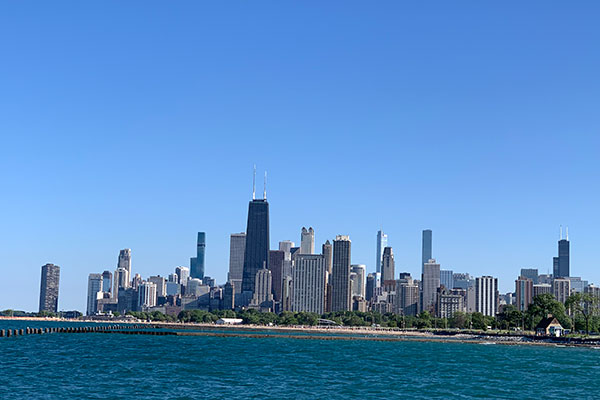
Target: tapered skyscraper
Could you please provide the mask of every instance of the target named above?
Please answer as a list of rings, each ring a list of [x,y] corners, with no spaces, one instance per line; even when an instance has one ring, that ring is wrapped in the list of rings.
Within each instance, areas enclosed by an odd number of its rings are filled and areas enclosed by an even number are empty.
[[[423,230],[422,235],[422,274],[424,271],[424,266],[429,260],[433,258],[432,255],[432,231],[428,229],[429,230]]]
[[[204,279],[205,265],[205,258],[206,236],[206,232],[198,232],[197,243],[197,256],[190,259],[190,274],[192,278]]]
[[[395,264],[393,251],[391,247],[385,247],[383,254],[381,270],[381,278],[382,282],[391,281],[395,280]]]
[[[381,272],[381,266],[384,248],[387,247],[388,243],[388,236],[381,230],[380,229],[377,233],[377,244],[376,265],[375,263],[376,268],[376,272]]]
[[[269,236],[269,205],[266,199],[266,183],[263,199],[255,199],[255,190],[253,190],[253,198],[249,204],[243,269],[242,290],[244,292],[254,293],[256,276],[257,272],[264,268],[268,268],[269,246],[270,241]]]
[[[570,243],[568,239],[568,227],[567,232],[566,239],[562,239],[562,228],[561,226],[560,237],[558,244],[558,257],[554,257],[553,262],[553,270],[554,278],[562,278],[570,276]]]

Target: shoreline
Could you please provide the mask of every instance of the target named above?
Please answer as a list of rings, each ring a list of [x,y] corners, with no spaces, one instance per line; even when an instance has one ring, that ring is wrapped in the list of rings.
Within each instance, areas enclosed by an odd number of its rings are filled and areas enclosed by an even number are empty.
[[[391,342],[408,341],[448,343],[462,343],[516,345],[527,345],[553,347],[577,347],[596,348],[600,347],[600,338],[587,340],[571,338],[536,337],[531,335],[523,335],[504,334],[497,332],[486,332],[435,330],[424,331],[414,330],[402,330],[395,328],[367,327],[313,326],[273,326],[251,325],[220,325],[209,323],[201,323],[130,321],[88,320],[42,317],[11,317],[1,316],[0,321],[62,322],[84,324],[95,324],[128,325],[132,324],[141,325],[156,329],[183,329],[183,332],[173,332],[177,336],[245,337],[250,338],[280,338],[314,340],[354,340]],[[208,332],[194,332],[193,329],[202,329]],[[114,333],[120,333],[117,329]],[[139,331],[140,335],[145,331]]]

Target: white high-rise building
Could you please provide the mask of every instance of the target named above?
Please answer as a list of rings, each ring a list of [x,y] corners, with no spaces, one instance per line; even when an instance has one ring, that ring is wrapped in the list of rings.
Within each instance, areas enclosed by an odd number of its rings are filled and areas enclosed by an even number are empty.
[[[484,276],[480,277],[477,277],[475,281],[475,308],[476,312],[479,312],[486,316],[495,316],[498,310],[498,287],[497,278],[489,276]]]
[[[177,274],[178,278],[178,283],[184,286],[186,286],[189,278],[190,276],[190,271],[189,267],[183,266],[179,266],[175,268],[175,273]]]
[[[303,226],[301,233],[301,239],[300,254],[314,254],[315,244],[314,246],[315,240],[314,231],[311,226],[308,230]]]
[[[270,270],[264,268],[257,271],[255,279],[255,289],[253,297],[250,306],[258,308],[271,308],[273,300],[272,287],[272,274]]]
[[[121,289],[127,289],[130,285],[130,278],[129,271],[122,267],[118,267],[115,272],[113,282],[114,280],[113,287],[113,297],[118,299],[118,294]]]
[[[376,265],[375,263],[376,268],[376,272],[382,272],[381,269],[382,260],[383,256],[384,248],[388,246],[388,236],[381,230],[377,232],[377,244]]]
[[[157,276],[152,276],[148,278],[148,281],[154,283],[156,286],[156,295],[159,297],[165,297],[166,295],[166,279],[164,278],[159,275]]]
[[[295,262],[292,268],[292,294],[291,307],[293,312],[313,312],[321,315],[324,311],[326,275],[326,270],[325,259],[323,255],[318,255],[300,254],[295,257]]]
[[[351,267],[351,280],[352,280],[351,287],[351,297],[359,296],[365,298],[366,269],[366,265],[360,264],[352,264]],[[354,274],[354,278],[352,279],[352,274]]]
[[[246,243],[246,233],[236,233],[230,235],[230,251],[229,266],[228,281],[234,284],[235,293],[240,293],[242,288],[243,269],[244,263],[244,258]]]
[[[422,310],[425,311],[433,312],[436,301],[437,290],[440,286],[440,264],[436,263],[436,259],[430,259],[423,265],[422,288]]]
[[[294,246],[295,248],[295,243],[291,241],[288,240],[284,241],[279,241],[279,250],[284,252],[284,257],[282,273],[282,277],[291,277],[292,271],[292,260],[291,251]]]
[[[153,307],[155,307],[157,302],[157,288],[155,283],[151,282],[143,282],[138,289],[138,307],[142,309]]]
[[[94,273],[90,274],[89,273],[88,282],[87,303],[87,307],[86,311],[87,315],[94,315],[97,311],[97,305],[98,293],[101,293],[103,290],[103,279],[102,274]]]

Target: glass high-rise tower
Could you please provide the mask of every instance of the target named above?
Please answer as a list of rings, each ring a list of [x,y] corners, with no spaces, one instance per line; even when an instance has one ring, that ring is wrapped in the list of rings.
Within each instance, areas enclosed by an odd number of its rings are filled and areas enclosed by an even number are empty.
[[[190,259],[190,274],[191,278],[204,279],[205,267],[205,256],[206,236],[206,232],[198,232],[197,243],[197,256]]]
[[[384,248],[388,246],[388,236],[381,230],[380,229],[377,233],[377,244],[376,265],[375,263],[376,268],[376,272],[382,272],[381,269],[382,260],[384,249]]]
[[[242,292],[247,292],[254,293],[255,289],[255,281],[257,272],[264,268],[268,268],[269,247],[269,205],[265,197],[264,199],[253,199],[249,204],[243,269],[242,284]]]
[[[432,257],[432,230],[426,229],[428,230],[423,230],[422,235],[422,274],[424,270],[424,266]]]

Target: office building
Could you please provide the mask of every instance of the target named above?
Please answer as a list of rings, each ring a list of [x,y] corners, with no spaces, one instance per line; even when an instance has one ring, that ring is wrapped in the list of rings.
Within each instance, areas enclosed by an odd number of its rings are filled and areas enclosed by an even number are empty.
[[[308,230],[303,226],[301,233],[301,239],[300,254],[314,254],[315,242],[314,231],[311,226]]]
[[[166,279],[164,278],[159,275],[157,276],[149,276],[148,281],[155,284],[155,292],[157,297],[165,297],[166,295]]]
[[[97,311],[97,304],[98,294],[103,291],[103,281],[102,274],[94,273],[90,273],[88,279],[87,302],[87,307],[86,311],[87,315],[94,315]]]
[[[422,235],[422,268],[424,268],[424,265],[431,259],[433,259],[432,254],[432,230],[423,230]],[[422,274],[424,272],[422,269]]]
[[[155,283],[151,282],[142,282],[138,289],[138,304],[139,308],[143,311],[148,308],[155,307],[157,303],[157,288]]]
[[[450,290],[454,288],[454,277],[453,279],[454,274],[452,270],[440,270],[440,285],[445,287],[445,288]]]
[[[325,290],[325,281],[326,273],[325,260],[323,255],[300,254],[296,256],[294,265],[292,269],[292,286],[291,311],[298,312],[312,312],[320,314],[324,314]]]
[[[281,302],[282,297],[283,283],[283,272],[285,257],[285,252],[280,250],[273,250],[269,252],[269,257],[268,268],[271,272],[272,276],[272,285],[273,299],[277,302]]]
[[[224,285],[223,296],[223,300],[222,309],[227,310],[231,310],[235,309],[235,295],[236,291],[234,287],[235,283],[230,281]]]
[[[60,268],[58,265],[50,264],[46,264],[40,268],[41,270],[39,312],[49,312],[56,313],[58,310],[59,282],[60,278]]]
[[[332,300],[331,311],[351,311],[351,306],[350,270],[351,266],[351,242],[349,236],[342,235],[338,235],[333,243],[332,278],[331,282],[332,290]]]
[[[376,272],[382,273],[381,267],[383,256],[384,250],[388,245],[388,236],[380,229],[377,233],[377,237],[376,258]]]
[[[114,274],[113,289],[113,298],[118,299],[119,295],[119,291],[129,288],[130,284],[129,279],[129,273],[126,269],[122,267],[118,267]],[[104,281],[103,284],[104,286]]]
[[[534,285],[532,279],[522,276],[520,276],[515,282],[515,287],[516,305],[519,311],[526,311],[533,300],[533,289]]]
[[[553,278],[564,278],[570,276],[570,243],[568,239],[568,227],[567,230],[567,234],[566,239],[562,239],[562,226],[561,229],[561,235],[560,239],[558,243],[558,257],[553,257]]]
[[[538,284],[534,284],[533,287],[533,297],[546,293],[553,294],[552,286],[553,285],[544,283],[540,283]]]
[[[407,316],[416,316],[418,313],[419,306],[418,308],[420,294],[419,293],[419,282],[412,279],[411,274],[403,274],[397,282],[396,293],[397,304],[396,313]]]
[[[103,285],[103,291],[106,293],[111,293],[112,291],[112,280],[113,274],[109,271],[105,271],[102,273]]]
[[[238,293],[241,292],[243,273],[244,259],[246,240],[246,233],[236,233],[230,235],[230,247],[229,264],[228,281],[234,283],[234,286]]]
[[[189,278],[190,278],[190,269],[187,267],[183,266],[179,266],[175,268],[175,273],[176,273],[178,277],[178,281],[182,286],[186,286]]]
[[[383,282],[395,280],[395,263],[393,251],[391,247],[385,247],[383,253],[381,265],[381,278]]]
[[[571,292],[570,280],[565,278],[558,278],[553,280],[553,294],[556,300],[564,304],[568,297],[570,296]]]
[[[444,286],[440,286],[437,291],[436,298],[436,314],[438,318],[452,318],[455,312],[461,312],[465,311],[464,302],[464,296],[460,294],[452,292],[453,290],[448,289]]]
[[[196,257],[190,258],[190,276],[193,278],[204,279],[205,269],[205,258],[206,236],[206,232],[198,232],[197,239],[197,246]]]
[[[580,293],[584,293],[584,288],[588,285],[588,281],[586,280],[582,280],[581,277],[569,277],[566,279],[569,279],[570,283],[571,291],[573,292]]]
[[[351,275],[354,274],[354,280],[351,281],[351,297],[356,297],[354,296],[365,298],[366,296],[365,290],[366,270],[366,265],[360,264],[352,264],[351,267]]]
[[[497,278],[489,276],[484,276],[482,277],[477,277],[475,281],[475,306],[476,312],[479,312],[486,316],[495,316],[498,311],[498,296],[499,298]]]
[[[264,268],[257,271],[255,278],[254,290],[252,300],[249,307],[260,309],[262,311],[273,311],[272,279],[271,271],[265,268]]]
[[[119,253],[118,259],[117,268],[123,268],[127,270],[128,272],[128,282],[131,275],[132,277],[131,272],[132,272],[131,267],[131,249],[122,249]]]
[[[369,303],[373,297],[376,286],[376,276],[374,273],[370,273],[367,275],[366,282],[365,298]]]
[[[467,273],[453,273],[453,288],[462,289],[468,289],[469,287],[473,287],[475,283],[475,280]]]
[[[242,292],[247,292],[247,297],[254,293],[255,289],[257,271],[268,268],[269,245],[270,241],[269,234],[269,205],[266,199],[266,188],[262,199],[255,199],[254,192],[252,201],[249,202],[246,238],[242,282]]]
[[[520,276],[527,278],[532,280],[533,284],[538,284],[539,273],[538,269],[530,268],[522,268],[521,271]]]
[[[437,290],[440,286],[440,264],[436,263],[436,259],[430,259],[423,265],[422,286],[422,310],[433,313],[435,307]]]

